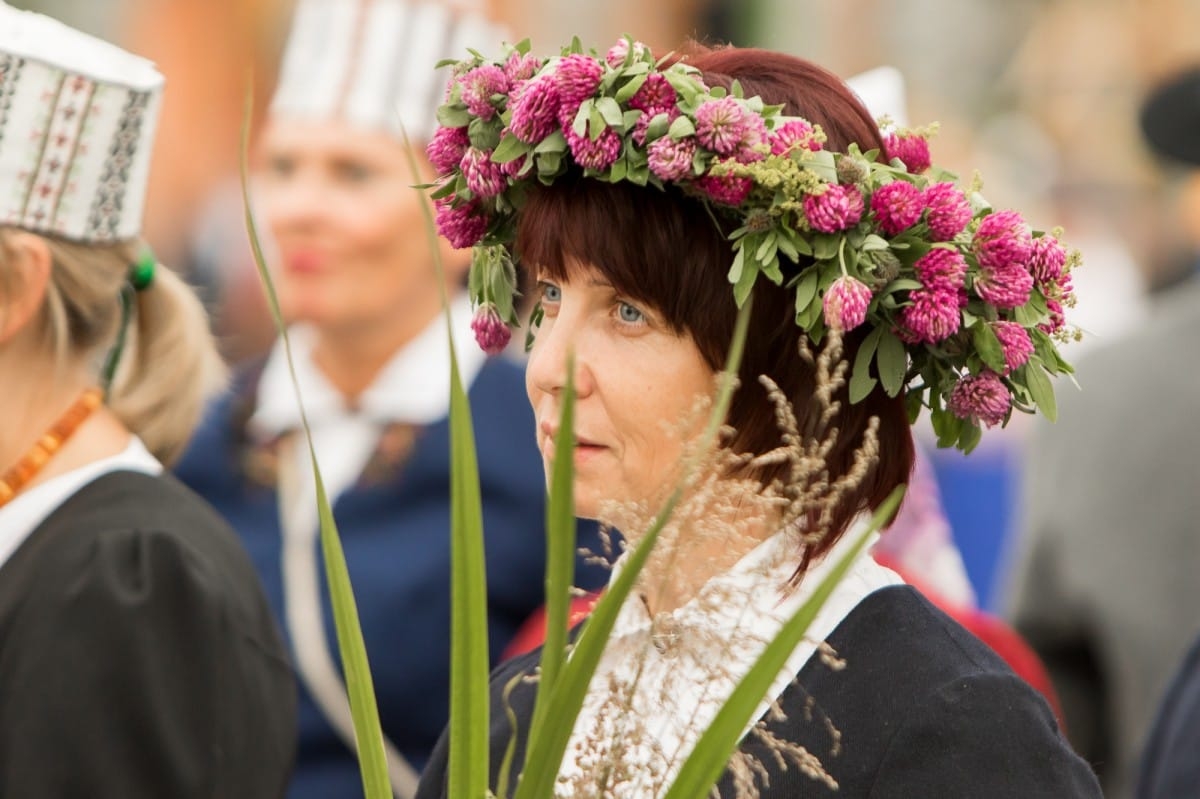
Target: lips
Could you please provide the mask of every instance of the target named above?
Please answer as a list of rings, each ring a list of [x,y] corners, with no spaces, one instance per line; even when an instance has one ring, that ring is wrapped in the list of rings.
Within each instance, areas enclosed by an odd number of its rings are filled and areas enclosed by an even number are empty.
[[[549,457],[553,455],[557,439],[558,427],[548,422],[542,422],[539,427],[543,444],[543,452]],[[575,435],[574,448],[577,454],[597,451],[605,448],[605,445],[583,436]]]
[[[314,274],[322,270],[327,259],[320,253],[314,250],[299,250],[286,254],[284,261],[287,271],[298,274]]]

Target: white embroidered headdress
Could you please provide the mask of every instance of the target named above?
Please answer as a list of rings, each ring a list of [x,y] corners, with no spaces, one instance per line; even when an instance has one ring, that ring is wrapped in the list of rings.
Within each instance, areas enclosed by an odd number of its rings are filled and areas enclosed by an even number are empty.
[[[140,232],[149,164],[164,79],[151,62],[45,16],[13,8],[0,2],[0,223],[86,242],[109,242],[136,237]]]
[[[505,37],[505,31],[483,14],[476,4],[443,2],[410,2],[403,0],[298,0],[271,110],[276,117],[345,121],[354,126],[401,136],[401,124],[413,141],[426,142],[437,126],[435,115],[446,84],[445,69],[434,70],[434,65],[444,59],[457,58],[469,48],[487,51],[495,49]]]

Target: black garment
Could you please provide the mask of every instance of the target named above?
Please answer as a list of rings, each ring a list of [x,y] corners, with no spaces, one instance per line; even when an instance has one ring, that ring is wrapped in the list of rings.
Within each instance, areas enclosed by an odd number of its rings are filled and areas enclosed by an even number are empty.
[[[1197,640],[1174,679],[1164,698],[1151,731],[1141,767],[1135,795],[1138,799],[1193,799],[1200,795],[1200,640]]]
[[[233,534],[212,510],[173,478],[114,471],[85,486],[47,517],[0,569],[0,797],[50,799],[70,797],[137,799],[141,797],[257,799],[282,796],[294,755],[295,688],[285,651],[251,563]]]
[[[1042,697],[1017,677],[995,653],[908,586],[883,588],[867,597],[841,622],[827,640],[847,665],[836,672],[818,658],[811,659],[779,699],[788,720],[768,724],[774,735],[800,745],[817,756],[839,785],[837,793],[792,768],[785,772],[753,735],[744,740],[743,750],[755,756],[769,772],[769,787],[761,787],[763,799],[790,797],[856,797],[914,799],[1014,797],[1056,799],[1102,796],[1091,769],[1069,749]],[[493,788],[509,732],[500,693],[515,675],[534,671],[538,653],[502,665],[492,674],[491,760]],[[444,794],[447,741],[444,734],[423,778],[417,799],[436,799]],[[510,699],[521,727],[532,715],[534,688],[521,682]],[[840,753],[833,753],[833,741],[824,716],[841,732]],[[720,784],[722,798],[735,796],[728,772]],[[523,763],[525,739],[520,735],[515,763]]]

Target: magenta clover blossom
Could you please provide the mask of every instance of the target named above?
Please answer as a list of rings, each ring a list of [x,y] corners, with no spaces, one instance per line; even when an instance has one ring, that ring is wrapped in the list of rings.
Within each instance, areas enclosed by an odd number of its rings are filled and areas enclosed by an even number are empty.
[[[985,370],[979,374],[962,378],[954,386],[947,402],[948,409],[959,418],[992,427],[1004,421],[1011,407],[1011,394],[999,375],[989,370]]]
[[[826,233],[833,233],[851,228],[861,220],[864,209],[863,197],[856,186],[829,185],[823,193],[818,195],[806,195],[804,199],[805,215],[812,229]]]
[[[864,323],[872,295],[871,289],[864,283],[848,275],[844,275],[833,282],[823,297],[823,312],[826,325],[833,330],[850,331]]]

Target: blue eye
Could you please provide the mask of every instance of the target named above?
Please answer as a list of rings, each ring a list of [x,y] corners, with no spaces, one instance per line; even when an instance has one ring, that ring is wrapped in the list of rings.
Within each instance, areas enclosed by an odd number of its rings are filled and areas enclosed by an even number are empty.
[[[618,306],[618,314],[621,321],[630,324],[638,324],[646,320],[643,313],[635,307],[625,302],[620,302]]]
[[[562,294],[561,288],[555,285],[547,283],[542,283],[541,290],[542,288],[541,298],[543,303],[556,303],[560,302]]]

